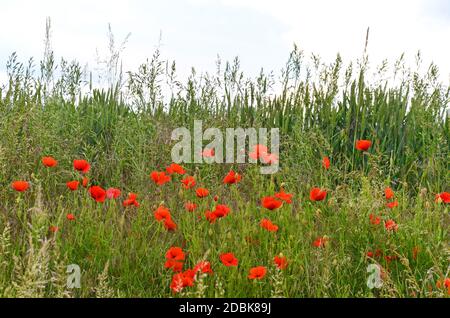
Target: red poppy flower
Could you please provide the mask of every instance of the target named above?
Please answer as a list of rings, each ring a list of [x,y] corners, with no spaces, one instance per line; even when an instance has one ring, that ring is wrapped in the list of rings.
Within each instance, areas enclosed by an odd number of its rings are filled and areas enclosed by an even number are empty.
[[[154,215],[157,221],[165,220],[170,219],[171,219],[171,215],[169,209],[163,206],[159,206],[154,212]]]
[[[369,215],[370,222],[371,224],[376,225],[380,224],[381,220],[382,219],[378,216],[376,216],[372,214]]]
[[[106,191],[102,188],[99,186],[93,186],[89,188],[89,192],[91,196],[95,201],[100,202],[104,202],[106,197]]]
[[[281,191],[277,193],[276,192],[275,197],[289,204],[293,203],[292,202],[292,199],[293,195],[291,194],[286,193],[283,188],[279,190]]]
[[[398,225],[391,219],[386,221],[385,222],[385,226],[386,230],[391,231],[397,231],[398,227]]]
[[[357,140],[356,143],[356,149],[362,151],[366,151],[371,147],[372,143],[370,140]]]
[[[26,181],[14,181],[11,185],[14,190],[20,192],[22,192],[26,191],[29,187],[29,183]]]
[[[393,208],[394,208],[398,206],[398,201],[393,201],[386,204],[387,207],[392,209]]]
[[[271,153],[262,153],[260,157],[261,162],[265,164],[277,164],[279,161],[279,156],[275,154]]]
[[[233,184],[237,183],[241,181],[241,175],[237,173],[236,173],[232,170],[224,177],[223,182],[225,184]]]
[[[313,201],[321,201],[325,199],[327,195],[327,194],[326,190],[322,190],[319,188],[313,188],[310,193],[310,200]]]
[[[211,158],[215,156],[215,152],[214,148],[211,149],[205,148],[201,153],[202,156],[206,158]]]
[[[266,267],[262,266],[258,266],[250,269],[248,277],[250,279],[257,279],[259,280],[264,278],[267,272],[267,271]]]
[[[191,272],[185,272],[183,273],[178,273],[173,276],[170,286],[173,292],[177,293],[183,290],[184,288],[193,286],[194,282],[194,278],[191,276]]]
[[[215,223],[216,219],[217,219],[217,215],[215,213],[208,210],[208,211],[205,212],[205,216],[208,221],[212,224]]]
[[[80,160],[75,159],[73,162],[73,166],[75,170],[79,171],[85,174],[85,173],[89,172],[90,168],[90,165],[86,160],[82,159],[78,159]]]
[[[436,195],[436,202],[443,202],[447,204],[450,203],[450,193],[446,192],[442,192],[442,193]]]
[[[167,269],[171,269],[175,272],[181,272],[184,264],[183,263],[183,262],[170,259],[165,262],[164,267]]]
[[[164,227],[169,231],[175,231],[177,227],[176,223],[170,218],[169,219],[165,219],[164,223]]]
[[[385,188],[384,192],[386,200],[389,200],[393,198],[394,196],[394,192],[390,187],[386,187],[388,188]]]
[[[221,204],[218,204],[213,212],[217,218],[221,218],[226,216],[230,212],[230,208],[228,206]]]
[[[190,212],[194,212],[197,207],[197,205],[196,204],[191,202],[187,202],[185,205],[186,210]]]
[[[328,242],[328,238],[326,237],[318,237],[313,243],[314,246],[319,248],[323,247],[327,247],[326,246]]]
[[[366,253],[366,256],[369,258],[373,258],[374,255],[373,252],[369,251]]]
[[[181,180],[182,185],[185,189],[189,189],[194,187],[196,185],[196,181],[194,177],[192,176],[188,176]]]
[[[398,259],[399,258],[395,255],[387,255],[383,258],[389,263],[393,261]]]
[[[325,156],[324,158],[323,156],[322,162],[322,166],[327,170],[329,169],[330,165],[330,161],[329,157]]]
[[[253,146],[253,152],[252,150],[249,154],[249,157],[255,160],[262,158],[263,156],[268,154],[268,148],[265,146],[260,144]]]
[[[118,198],[121,194],[121,193],[120,189],[114,188],[109,188],[108,190],[107,188],[106,194],[108,199],[114,199]]]
[[[139,207],[139,204],[136,199],[137,199],[137,194],[133,193],[129,193],[127,199],[123,201],[123,206],[125,207],[133,205],[136,207]]]
[[[281,207],[283,202],[273,197],[269,196],[262,198],[261,203],[263,207],[269,209],[269,210],[273,210],[277,209]]]
[[[219,198],[216,194],[213,199],[216,203],[217,202]]]
[[[43,165],[47,167],[54,167],[56,166],[58,162],[54,158],[49,156],[50,157],[43,157],[42,160]]]
[[[278,230],[278,226],[274,224],[268,219],[264,219],[260,222],[260,226],[270,232],[277,232]]]
[[[205,188],[198,188],[196,191],[196,193],[197,197],[202,198],[203,198],[209,195],[209,190]]]
[[[59,231],[59,228],[56,226],[50,226],[49,228],[50,232],[55,233]]]
[[[238,266],[238,260],[234,255],[233,253],[224,253],[220,255],[220,259],[223,264],[228,267],[234,266]]]
[[[71,190],[72,191],[73,191],[77,190],[79,185],[79,181],[70,181],[66,183],[67,188]]]
[[[194,267],[194,271],[195,273],[200,271],[202,273],[213,274],[213,271],[212,271],[210,262],[206,261],[201,261]]]
[[[72,221],[73,221],[75,220],[75,216],[72,214],[70,213],[66,215],[67,220]]]
[[[150,176],[154,183],[158,185],[162,185],[170,181],[171,180],[170,176],[166,175],[166,173],[165,172],[161,172],[153,171]]]
[[[82,185],[85,189],[86,188],[89,182],[89,179],[87,177],[83,177],[82,181]]]
[[[186,173],[185,169],[181,166],[175,163],[172,163],[171,165],[166,168],[166,170],[168,174],[172,174],[176,173],[182,175]]]
[[[287,267],[288,264],[287,259],[285,256],[278,256],[278,255],[274,257],[274,262],[276,265],[278,269],[283,270]]]
[[[182,249],[183,248],[177,247],[176,246],[168,249],[165,256],[166,258],[167,259],[179,261],[184,261],[185,259],[185,254]]]

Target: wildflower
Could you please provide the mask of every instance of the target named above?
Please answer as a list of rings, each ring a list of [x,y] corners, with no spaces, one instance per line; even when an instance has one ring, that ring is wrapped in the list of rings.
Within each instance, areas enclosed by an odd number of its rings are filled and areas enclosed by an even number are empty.
[[[184,261],[185,259],[185,254],[182,249],[181,247],[175,247],[177,246],[173,247],[172,247],[167,250],[165,257],[169,260]]]
[[[55,233],[59,231],[59,228],[56,226],[50,226],[49,229],[50,232]]]
[[[203,198],[209,195],[209,190],[205,188],[198,188],[196,191],[196,196],[200,198]]]
[[[387,255],[383,258],[385,259],[387,263],[389,263],[393,261],[398,259],[399,258],[395,255]]]
[[[324,158],[323,156],[322,162],[322,166],[327,170],[329,169],[330,165],[330,160],[326,155]]]
[[[237,183],[241,181],[241,175],[237,173],[236,173],[232,170],[224,177],[223,182],[225,184],[233,184]]]
[[[387,202],[386,206],[391,209],[397,207],[398,205],[398,201],[393,201],[388,203]]]
[[[194,272],[199,272],[204,273],[213,274],[213,271],[212,271],[210,262],[206,261],[200,261],[194,268]]]
[[[248,277],[250,279],[257,279],[259,280],[265,277],[267,271],[266,267],[262,266],[258,266],[250,269]]]
[[[170,285],[171,290],[176,293],[182,291],[183,288],[193,286],[194,282],[194,278],[191,276],[191,272],[186,272],[182,273],[178,273],[173,276],[172,281]]]
[[[217,215],[215,213],[208,210],[208,211],[205,212],[205,216],[208,221],[212,224],[215,223],[216,219],[217,219]]]
[[[70,181],[66,183],[67,188],[68,188],[72,191],[73,191],[77,190],[79,185],[79,181]]]
[[[196,204],[191,202],[187,202],[185,205],[186,210],[190,212],[194,212],[197,207],[197,205]]]
[[[372,251],[368,251],[366,254],[367,257],[369,258],[373,258],[374,254]]]
[[[175,231],[177,227],[176,223],[170,218],[166,219],[165,219],[164,223],[164,227],[169,231]]]
[[[99,186],[93,186],[89,188],[89,192],[91,196],[95,201],[100,202],[104,202],[106,197],[106,191],[102,188]]]
[[[256,160],[262,158],[263,156],[268,154],[268,149],[266,146],[258,144],[253,147],[253,151],[249,153],[249,157],[252,159]]]
[[[72,214],[70,213],[66,215],[67,220],[72,221],[73,221],[75,220],[75,216]]]
[[[366,151],[371,147],[372,143],[370,140],[357,140],[356,145],[356,149],[362,151]]]
[[[26,191],[29,187],[29,183],[26,181],[14,181],[11,186],[15,191],[22,192]]]
[[[233,253],[224,253],[220,255],[220,259],[223,264],[228,267],[234,266],[238,266],[238,260],[234,255]]]
[[[218,204],[213,212],[217,218],[221,218],[226,216],[230,212],[230,208],[228,206],[221,204]]]
[[[326,190],[320,190],[322,189],[315,187],[317,188],[313,188],[310,193],[310,200],[313,201],[321,201],[325,199],[327,195],[327,194]]]
[[[215,156],[215,152],[214,148],[211,149],[205,148],[201,153],[202,156],[206,158],[211,158]]]
[[[89,179],[87,177],[83,177],[82,181],[82,185],[85,189],[86,188],[89,182]]]
[[[394,191],[389,187],[387,187],[384,191],[385,196],[386,200],[389,200],[393,198],[394,196]]]
[[[269,210],[273,210],[277,209],[281,207],[283,202],[273,197],[269,196],[262,198],[261,203],[263,207],[269,209]]]
[[[278,226],[274,224],[268,219],[264,219],[260,222],[260,226],[270,232],[277,232],[278,230]]]
[[[155,210],[154,215],[157,221],[160,221],[170,219],[171,217],[170,211],[165,207],[164,206],[160,206]]]
[[[214,201],[217,202],[219,198],[216,194],[213,198]]]
[[[292,199],[293,195],[291,194],[286,193],[282,187],[279,192],[275,194],[275,197],[285,202],[286,203],[290,204],[292,203]]]
[[[385,221],[385,229],[389,231],[397,231],[398,227],[398,226],[392,219],[388,219],[390,220]]]
[[[274,262],[276,265],[278,269],[282,270],[286,268],[288,264],[287,259],[285,256],[282,256],[281,253],[279,257],[278,255],[274,257]]]
[[[121,193],[120,189],[114,188],[108,188],[106,191],[106,195],[108,199],[114,199],[118,198],[121,194]]]
[[[175,163],[172,163],[171,165],[166,168],[166,170],[168,174],[172,174],[176,173],[182,175],[186,173],[185,169],[181,166]]]
[[[313,242],[313,246],[320,248],[326,247],[326,246],[328,242],[328,238],[326,237],[319,237]]]
[[[183,262],[170,259],[169,259],[165,262],[164,267],[167,269],[171,269],[175,272],[181,272],[184,264],[183,263]]]
[[[436,202],[441,203],[439,202],[443,202],[447,204],[450,203],[450,193],[446,192],[442,192],[442,193],[436,195]]]
[[[369,215],[370,222],[371,224],[376,225],[380,224],[381,220],[382,219],[378,216],[376,216],[372,214]]]
[[[139,207],[139,204],[136,199],[137,199],[137,194],[133,193],[129,193],[127,199],[123,201],[123,206],[125,207],[133,205],[136,207]]]
[[[189,189],[194,187],[196,185],[196,181],[194,177],[192,176],[188,176],[181,180],[182,185],[185,189]]]
[[[78,160],[76,158],[73,162],[73,166],[75,170],[82,172],[84,174],[86,174],[90,169],[90,165],[86,160],[82,159]]]
[[[170,176],[166,175],[166,173],[165,172],[161,172],[153,171],[150,175],[151,179],[153,180],[155,184],[159,185],[159,186],[164,184],[170,181],[171,180]]]
[[[438,280],[436,283],[436,287],[439,289],[443,288],[444,285],[447,289],[447,294],[450,295],[450,278],[445,278],[442,285],[442,280]]]
[[[276,164],[279,162],[279,158],[278,155],[271,153],[263,153],[260,157],[261,162],[265,164]]]
[[[43,165],[47,167],[54,167],[56,166],[58,162],[54,158],[49,156],[50,157],[43,157],[42,160]]]

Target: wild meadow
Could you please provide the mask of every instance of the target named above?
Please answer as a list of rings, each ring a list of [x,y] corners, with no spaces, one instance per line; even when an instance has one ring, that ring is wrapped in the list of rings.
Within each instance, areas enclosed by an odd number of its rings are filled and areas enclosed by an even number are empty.
[[[324,63],[316,55],[311,58],[295,47],[280,74],[262,72],[254,79],[242,73],[238,58],[229,63],[217,62],[217,73],[200,73],[194,70],[185,82],[177,79],[175,62],[164,61],[158,51],[136,70],[125,73],[120,70],[120,52],[112,49],[110,59],[104,64],[103,85],[96,86],[92,75],[77,62],[57,61],[48,44],[42,62],[24,62],[14,53],[7,62],[8,80],[0,86],[0,297],[446,297],[450,296],[449,247],[450,158],[449,85],[442,82],[436,65],[425,66],[425,73],[405,64],[403,58],[374,67],[370,65],[367,53],[355,63],[344,65],[339,54],[332,63]],[[179,127],[193,128],[194,120],[203,120],[203,128],[280,128],[280,155],[268,157],[271,151],[262,145],[245,149],[247,155],[258,159],[258,164],[173,163],[171,131]],[[269,161],[279,161],[279,172],[263,175],[259,168]],[[69,264],[80,268],[79,285],[71,286]],[[204,158],[213,155],[213,149],[202,149]],[[375,272],[367,272],[370,264],[376,264]]]

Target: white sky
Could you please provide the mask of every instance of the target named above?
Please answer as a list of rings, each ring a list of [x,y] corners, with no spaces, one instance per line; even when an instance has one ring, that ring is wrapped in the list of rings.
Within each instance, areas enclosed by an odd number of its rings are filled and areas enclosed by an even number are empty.
[[[255,75],[261,67],[278,72],[287,59],[294,42],[309,56],[310,52],[318,53],[325,61],[331,62],[337,52],[341,53],[345,61],[354,60],[361,56],[364,44],[366,28],[370,26],[369,55],[373,66],[386,57],[393,63],[403,51],[411,61],[420,48],[425,64],[433,61],[439,66],[442,79],[447,83],[450,77],[450,0],[313,0],[276,0],[186,0],[146,1],[136,0],[126,1],[104,0],[52,1],[2,0],[0,15],[0,80],[4,75],[7,58],[15,50],[23,62],[33,56],[37,61],[42,57],[45,22],[47,15],[52,19],[52,45],[58,59],[62,56],[69,60],[76,59],[83,65],[87,63],[91,69],[95,68],[96,49],[106,53],[107,43],[107,26],[110,22],[118,43],[130,32],[131,36],[124,52],[123,59],[125,69],[135,69],[147,57],[151,57],[162,31],[162,57],[176,60],[179,74],[182,78],[189,73],[192,65],[199,71],[214,71],[217,54],[227,61],[239,55],[242,67],[250,75]]]

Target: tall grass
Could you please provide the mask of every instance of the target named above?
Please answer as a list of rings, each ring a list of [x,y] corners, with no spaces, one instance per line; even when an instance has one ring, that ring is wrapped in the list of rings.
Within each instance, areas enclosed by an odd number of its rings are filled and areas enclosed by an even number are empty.
[[[434,203],[434,194],[449,190],[449,157],[450,138],[449,111],[450,89],[440,81],[437,67],[431,64],[426,74],[407,68],[402,58],[393,65],[392,74],[387,76],[388,64],[383,64],[372,77],[367,56],[345,68],[339,55],[328,65],[314,56],[310,62],[296,46],[279,77],[262,71],[256,79],[246,78],[237,59],[224,65],[218,60],[216,74],[197,74],[194,70],[185,84],[177,79],[175,62],[163,61],[158,51],[135,71],[122,75],[118,50],[111,41],[111,56],[107,65],[108,88],[94,89],[92,74],[84,72],[78,62],[56,62],[48,40],[43,60],[36,67],[33,59],[23,64],[14,53],[7,62],[8,81],[0,90],[0,296],[169,296],[170,273],[163,268],[165,251],[172,245],[184,245],[189,251],[188,264],[193,265],[209,250],[216,274],[202,279],[202,284],[188,296],[274,296],[278,297],[327,296],[443,296],[443,292],[435,289],[435,280],[448,274],[448,207]],[[196,199],[190,193],[180,192],[176,183],[159,190],[147,178],[150,171],[163,168],[170,163],[171,129],[181,126],[191,127],[196,119],[204,120],[204,127],[279,127],[281,135],[281,171],[272,177],[261,176],[252,165],[235,165],[245,177],[237,189],[231,190],[219,185],[230,165],[186,165],[187,169],[233,209],[233,216],[212,226],[184,211],[183,202]],[[119,187],[125,192],[138,192],[142,207],[136,210],[123,209],[117,201],[98,206],[86,195],[67,193],[65,182],[76,177],[70,166],[75,157],[86,157],[92,164],[91,183]],[[398,256],[400,260],[391,265],[383,289],[372,291],[366,287],[366,251],[378,247]],[[273,268],[272,257],[281,252],[288,256],[291,264],[284,273],[271,268],[270,283],[250,283],[246,278],[246,269],[261,263]],[[278,190],[282,185],[295,195],[295,203],[274,214],[265,213],[259,205],[259,198]],[[152,211],[162,202],[170,208],[181,229],[173,235],[168,234],[152,219]],[[401,231],[393,237],[370,227],[368,215],[381,211],[401,224]],[[64,265],[78,263],[83,271],[82,290],[66,290]],[[332,191],[328,203],[319,206],[308,202],[308,190],[316,184]],[[239,270],[219,268],[218,253],[232,249],[241,261]],[[393,186],[400,204],[398,210],[386,211],[381,193],[385,186]],[[257,224],[262,215],[272,218],[282,229],[276,238],[260,230]],[[19,195],[11,190],[10,182],[17,179],[31,180],[32,192]],[[375,141],[371,153],[364,156],[354,150],[355,140],[363,138]],[[320,252],[310,245],[316,236],[325,234],[332,238],[332,246]],[[51,154],[59,160],[58,167],[50,172],[41,166],[40,157]],[[332,168],[325,172],[319,162],[324,155],[331,157]],[[76,213],[77,221],[73,224],[64,219],[67,213]],[[46,231],[51,224],[62,229],[55,234]],[[418,246],[421,252],[418,258],[412,259],[412,250]],[[206,210],[211,203],[202,202],[200,208]]]

